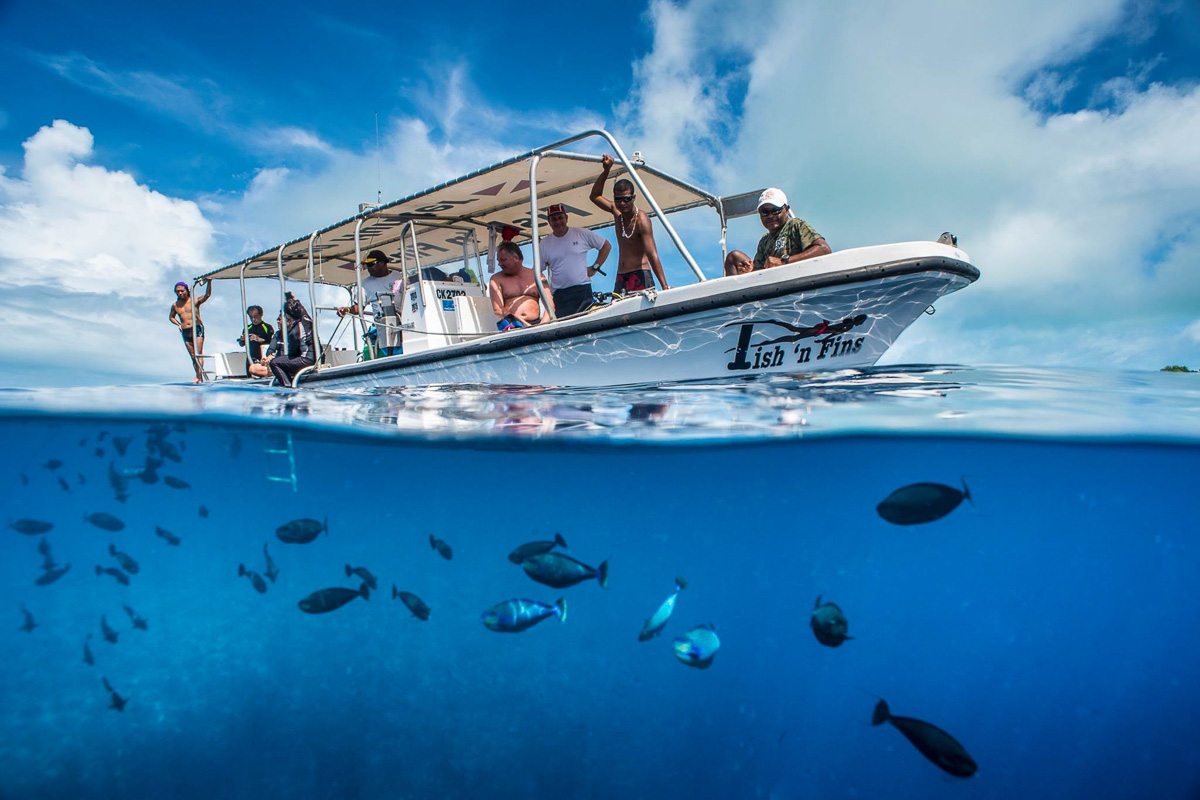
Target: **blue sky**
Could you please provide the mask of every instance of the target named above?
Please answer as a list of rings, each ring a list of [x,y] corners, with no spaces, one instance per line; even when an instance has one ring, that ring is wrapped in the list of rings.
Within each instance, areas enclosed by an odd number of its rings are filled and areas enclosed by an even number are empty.
[[[652,163],[724,194],[777,184],[836,249],[956,233],[985,277],[903,335],[888,360],[909,362],[1054,364],[1154,369],[1171,362],[1200,366],[1200,16],[1196,2],[1005,2],[950,8],[939,2],[833,4],[776,0],[609,3],[597,8],[500,8],[491,3],[389,4],[349,12],[329,6],[217,3],[185,8],[156,3],[0,2],[0,308],[0,384],[20,385],[185,379],[188,361],[166,317],[172,283],[349,215],[360,201],[396,198],[587,127],[604,126]],[[232,287],[205,308],[209,328],[234,330],[240,310]],[[682,221],[711,275],[719,271],[712,228]],[[731,230],[732,245],[750,248],[761,231],[748,219]],[[43,334],[46,328],[81,332],[70,351]],[[687,275],[679,260],[667,264],[674,283]]]

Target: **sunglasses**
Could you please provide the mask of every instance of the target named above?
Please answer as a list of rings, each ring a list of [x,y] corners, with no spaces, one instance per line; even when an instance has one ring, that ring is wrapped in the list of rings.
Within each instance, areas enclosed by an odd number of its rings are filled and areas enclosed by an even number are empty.
[[[762,216],[773,216],[778,214],[783,211],[783,207],[777,208],[770,208],[764,207],[759,209],[758,213]]]
[[[624,203],[630,202],[634,199],[633,196],[623,196],[619,197],[615,196],[613,199],[615,203],[623,204]]]

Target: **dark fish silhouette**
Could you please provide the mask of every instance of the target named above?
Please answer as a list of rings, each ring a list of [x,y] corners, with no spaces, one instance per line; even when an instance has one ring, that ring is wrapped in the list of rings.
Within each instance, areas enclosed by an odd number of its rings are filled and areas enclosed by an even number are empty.
[[[150,485],[157,483],[159,478],[157,467],[161,462],[147,457],[145,467],[137,472],[138,478],[144,483]]]
[[[8,522],[8,527],[19,533],[27,535],[36,535],[48,532],[54,527],[52,523],[40,520],[23,518]]]
[[[209,509],[205,505],[201,505],[198,510],[198,513],[201,518],[207,518],[209,515]]]
[[[430,616],[430,609],[428,605],[417,596],[409,592],[398,591],[397,587],[393,585],[392,599],[400,599],[415,617],[423,621],[428,620]]]
[[[180,463],[182,459],[181,454],[178,448],[170,442],[163,439],[156,442],[158,452],[166,459],[176,463]]]
[[[126,477],[115,467],[115,463],[110,461],[107,471],[107,475],[108,481],[116,494],[120,495],[125,493],[128,483]]]
[[[522,563],[522,567],[528,576],[535,581],[556,588],[563,588],[571,586],[588,579],[596,578],[603,589],[607,587],[608,566],[607,561],[594,568],[567,555],[557,552],[550,552],[528,557]]]
[[[164,539],[169,545],[177,546],[181,543],[181,539],[170,531],[156,525],[155,533],[157,537]]]
[[[123,698],[112,688],[107,679],[102,677],[102,681],[105,689],[110,693],[110,704],[109,708],[121,712],[124,708],[130,698],[127,697]]]
[[[43,574],[35,580],[35,585],[42,586],[50,585],[58,580],[69,571],[71,565],[69,563],[61,568],[43,568]]]
[[[377,590],[377,578],[365,567],[358,567],[352,568],[349,564],[345,564],[345,573],[347,577],[356,575],[368,584],[372,590]]]
[[[83,661],[90,666],[95,666],[94,658],[90,648],[89,642],[93,635],[89,633],[86,638],[83,648]]]
[[[19,478],[21,482],[22,486],[29,486],[29,481],[28,476],[23,472],[19,473]]]
[[[32,614],[22,604],[21,610],[24,617],[24,621],[22,625],[18,630],[29,633],[33,631],[38,626]]]
[[[174,477],[175,476],[164,475],[162,479],[164,483],[169,487],[177,489],[184,489],[191,488],[189,483],[181,479]]]
[[[516,548],[507,556],[512,563],[520,564],[526,559],[533,556],[549,552],[556,546],[566,548],[567,544],[560,533],[556,533],[553,541],[534,541],[523,544]]]
[[[276,535],[282,542],[303,544],[312,542],[323,532],[328,536],[328,528],[327,517],[322,521],[308,518],[293,520],[280,526],[276,530]]]
[[[250,581],[257,592],[263,595],[267,590],[267,586],[261,575],[253,571],[245,569],[244,564],[239,564],[238,573],[238,577],[246,576]]]
[[[697,627],[674,639],[673,650],[677,659],[686,665],[702,669],[710,667],[720,646],[720,641],[711,622]]]
[[[919,483],[906,486],[894,491],[877,506],[877,513],[886,521],[899,525],[908,525],[928,523],[943,518],[959,506],[963,499],[971,500],[969,488],[964,479],[962,491],[953,487],[936,483]]]
[[[119,634],[108,625],[104,615],[101,616],[101,623],[102,635],[105,640],[113,645],[118,642]]]
[[[70,493],[70,486],[64,478],[60,476],[58,479],[58,483],[63,490]]]
[[[130,586],[130,580],[128,576],[118,568],[105,568],[95,565],[95,575],[107,574],[113,576],[121,585]]]
[[[499,603],[490,608],[481,615],[481,622],[490,630],[497,632],[521,632],[546,619],[557,616],[562,622],[566,622],[567,610],[564,598],[559,598],[552,606],[533,600],[518,598]]]
[[[269,554],[267,550],[267,543],[264,543],[264,554],[266,561],[266,569],[264,572],[265,577],[269,579],[273,583],[275,584],[279,571]]]
[[[85,476],[81,473],[77,473],[77,480],[80,485],[86,485],[86,480]]]
[[[60,460],[54,459],[50,459],[42,466],[51,471],[57,470],[64,463]]]
[[[96,447],[94,450],[94,455],[97,457],[102,458],[106,455],[104,449],[100,447]]]
[[[137,574],[140,568],[138,564],[132,557],[125,553],[116,549],[115,546],[110,544],[108,551],[119,563],[122,569],[129,574]]]
[[[125,523],[119,519],[109,514],[101,512],[97,512],[89,515],[85,515],[84,519],[99,528],[112,532],[116,532],[125,529]]]
[[[847,635],[848,625],[847,619],[841,609],[835,603],[828,603],[822,604],[820,595],[818,595],[810,618],[810,624],[816,638],[821,644],[831,647],[839,647],[844,641],[854,638]]]
[[[359,596],[369,600],[370,589],[364,581],[358,590],[339,587],[328,588],[316,591],[299,601],[299,608],[303,611],[310,614],[319,614],[334,611]]]
[[[682,577],[676,577],[674,591],[661,604],[651,617],[646,620],[638,636],[638,642],[646,641],[659,635],[672,615],[679,592],[687,587],[687,583]]]
[[[148,624],[146,620],[138,615],[129,605],[123,605],[124,609],[130,617],[134,629],[148,630]]]
[[[975,774],[978,768],[976,763],[959,742],[946,732],[927,722],[911,718],[891,715],[887,703],[881,699],[874,708],[872,725],[877,726],[889,721],[929,760],[944,771],[954,776],[966,778]]]
[[[450,545],[445,541],[430,535],[429,539],[432,550],[433,549],[446,560],[451,560],[453,557],[453,551]]]
[[[59,565],[53,559],[51,546],[47,540],[43,537],[39,542],[37,550],[43,557],[42,569],[45,571],[50,571]]]
[[[125,455],[128,447],[132,440],[132,437],[120,437],[114,436],[112,439],[113,445],[121,456]]]

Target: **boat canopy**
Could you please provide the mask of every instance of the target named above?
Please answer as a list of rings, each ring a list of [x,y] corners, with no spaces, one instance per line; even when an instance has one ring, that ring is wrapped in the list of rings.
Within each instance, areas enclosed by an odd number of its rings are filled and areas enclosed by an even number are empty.
[[[613,224],[612,217],[591,203],[589,194],[600,169],[600,156],[554,149],[579,139],[581,135],[535,150],[382,206],[368,206],[355,216],[198,277],[196,280],[279,277],[281,253],[283,277],[306,281],[311,246],[315,282],[346,286],[356,284],[355,261],[375,249],[383,250],[395,266],[413,258],[414,246],[422,268],[455,262],[477,254],[480,242],[487,243],[489,230],[506,224],[520,230],[513,241],[525,245],[532,239],[530,178],[531,164],[536,173],[539,226],[545,226],[545,210],[550,204],[564,203],[575,227],[598,228]],[[723,215],[720,198],[645,164],[636,154],[629,160],[619,154],[605,189],[610,195],[613,182],[628,173],[623,161],[631,165],[664,214],[707,205]],[[643,210],[653,215],[653,209],[643,204]],[[356,228],[360,239],[356,249]]]

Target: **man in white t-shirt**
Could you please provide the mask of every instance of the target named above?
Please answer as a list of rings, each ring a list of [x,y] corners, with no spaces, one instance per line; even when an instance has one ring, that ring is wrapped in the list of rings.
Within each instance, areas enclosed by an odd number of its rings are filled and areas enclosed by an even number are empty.
[[[368,307],[377,323],[381,324],[382,310],[378,299],[380,294],[394,295],[397,282],[401,280],[400,275],[391,271],[388,266],[390,260],[382,250],[372,250],[362,262],[368,271],[362,278],[362,295],[350,306],[337,307],[337,313],[340,318],[348,314],[358,315],[362,306]],[[401,352],[399,347],[379,348],[379,352],[385,355]],[[374,330],[377,337],[383,331],[377,331],[373,328],[368,335]]]
[[[568,227],[566,207],[561,204],[552,204],[547,210],[547,217],[552,232],[541,239],[540,246],[544,269],[548,271],[556,316],[567,316],[587,310],[593,303],[591,277],[598,272],[610,253],[611,245],[604,237],[588,229]],[[588,266],[588,250],[597,250],[598,254],[594,263]]]

